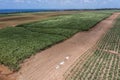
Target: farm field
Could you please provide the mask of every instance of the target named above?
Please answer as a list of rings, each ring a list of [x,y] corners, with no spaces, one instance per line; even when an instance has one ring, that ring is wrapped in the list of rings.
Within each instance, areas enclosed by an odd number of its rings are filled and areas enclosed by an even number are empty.
[[[120,80],[120,16],[117,20],[117,21],[113,28],[108,31],[103,37],[100,41],[98,41],[97,45],[92,48],[89,50],[78,59],[74,64],[75,65],[72,65],[68,72],[66,72],[64,76],[65,76],[66,79],[64,80]],[[92,49],[92,53],[91,51]]]
[[[11,70],[18,70],[19,66],[20,68],[19,64],[25,60],[25,59],[30,57],[30,56],[35,54],[35,53],[44,49],[47,48],[47,47],[57,43],[68,38],[74,34],[80,31],[84,31],[89,29],[100,21],[109,16],[110,16],[110,14],[94,12],[85,12],[83,13],[70,15],[62,16],[51,18],[41,21],[31,23],[20,25],[17,26],[13,28],[14,27],[5,28],[0,30],[0,49],[1,53],[0,58],[0,63],[6,65],[4,66],[8,66]]]
[[[3,17],[14,16],[17,14],[0,14],[1,19]]]
[[[96,25],[96,26],[88,31],[80,32],[75,35],[69,39],[68,39],[61,43],[55,45],[41,52],[39,52],[34,56],[30,58],[22,64],[20,69],[16,74],[18,75],[16,79],[19,80],[19,79],[32,80],[65,80],[65,76],[64,78],[63,75],[68,69],[76,60],[77,59],[89,49],[95,45],[96,45],[97,41],[111,28],[114,26],[112,26],[119,14],[118,13],[114,13],[114,14],[104,20]]]
[[[71,64],[73,64],[75,60],[84,53],[86,54],[83,55],[88,55],[90,58],[92,55],[89,51],[88,53],[90,54],[85,53],[87,51],[86,50],[90,49],[93,45],[95,45],[98,40],[112,27],[112,25],[119,14],[117,13],[111,14],[114,12],[95,11],[93,12],[88,12],[76,13],[68,15],[65,15],[53,17],[38,21],[30,23],[21,24],[14,27],[10,27],[4,28],[0,30],[0,64],[6,66],[12,71],[13,71],[12,76],[13,76],[17,75],[16,79],[18,80],[22,79],[29,80],[56,80],[62,80],[63,73],[68,69]],[[99,45],[100,49],[98,48],[99,50],[93,48],[93,54],[96,52],[101,51],[101,45]],[[66,73],[65,76],[66,80],[73,79],[74,79],[72,75],[66,77]],[[1,78],[1,73],[5,73],[0,71],[0,79],[6,80],[10,80],[8,79]],[[115,54],[117,53],[112,51],[106,50],[103,51],[115,53]],[[86,60],[89,59],[87,56],[85,56]],[[56,69],[58,68],[58,65],[61,69]],[[58,43],[62,41],[65,41],[61,43]],[[11,72],[7,74],[7,75],[11,74]],[[80,62],[75,62],[76,63],[78,64]],[[61,62],[59,66],[58,63]],[[14,74],[14,71],[18,71],[16,72]],[[34,15],[38,15],[40,14],[36,14]],[[74,70],[73,68],[73,72],[74,74]],[[71,58],[68,60],[66,59]],[[63,64],[66,63],[65,65]]]
[[[71,14],[80,13],[80,11],[62,11],[60,12],[42,12],[28,13],[20,13],[6,14],[0,14],[0,28],[3,28],[13,26],[13,27],[19,24],[21,24],[31,22],[37,21],[47,18],[57,16],[63,15],[67,15]]]

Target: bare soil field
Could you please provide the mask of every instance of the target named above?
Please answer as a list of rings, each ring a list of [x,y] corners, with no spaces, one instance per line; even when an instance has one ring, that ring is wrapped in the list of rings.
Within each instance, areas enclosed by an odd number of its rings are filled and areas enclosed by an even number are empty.
[[[53,12],[39,13],[25,13],[20,15],[8,16],[4,17],[0,17],[0,28],[2,28],[11,26],[15,26],[20,24],[27,23],[40,20],[50,17],[58,16],[63,15],[65,15],[77,13],[81,11],[63,11],[59,12]]]

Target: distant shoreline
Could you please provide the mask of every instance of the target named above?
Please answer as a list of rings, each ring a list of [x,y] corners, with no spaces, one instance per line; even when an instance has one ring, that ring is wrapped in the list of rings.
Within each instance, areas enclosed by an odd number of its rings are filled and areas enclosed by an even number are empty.
[[[47,10],[35,9],[2,9],[1,11],[0,9],[0,14],[4,14],[15,13],[21,13],[34,12],[42,12],[53,11],[51,10]],[[54,11],[55,11],[55,10],[54,9]]]
[[[43,12],[56,11],[87,11],[91,10],[89,11],[94,10],[92,11],[97,10],[120,10],[119,8],[104,8],[102,9],[0,9],[0,14],[7,14],[18,13],[22,13],[35,12]]]

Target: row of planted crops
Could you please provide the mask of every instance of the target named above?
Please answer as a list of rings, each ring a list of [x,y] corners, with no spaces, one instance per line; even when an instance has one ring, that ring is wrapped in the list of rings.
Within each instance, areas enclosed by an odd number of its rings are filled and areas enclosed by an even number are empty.
[[[113,28],[108,32],[106,34],[97,44],[97,46],[95,46],[91,49],[89,50],[84,54],[72,65],[68,71],[64,74],[65,80],[120,80],[120,18],[119,18]]]

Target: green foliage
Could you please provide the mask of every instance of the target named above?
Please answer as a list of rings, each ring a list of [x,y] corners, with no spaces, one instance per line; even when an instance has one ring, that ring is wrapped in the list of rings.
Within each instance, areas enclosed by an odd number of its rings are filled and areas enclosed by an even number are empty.
[[[44,20],[31,23],[19,25],[15,27],[11,27],[2,29],[0,31],[0,64],[3,64],[7,66],[11,69],[14,70],[18,70],[20,66],[18,65],[22,62],[27,58],[28,58],[32,55],[33,55],[39,51],[40,51],[50,46],[66,39],[70,37],[76,33],[80,31],[88,30],[93,26],[102,20],[110,15],[112,13],[94,12],[85,12],[83,13],[75,14],[71,15],[61,16],[56,17],[47,19]]]
[[[43,21],[26,24],[16,26],[19,27],[29,28],[28,27],[32,28],[30,27],[35,28],[48,28],[46,29],[53,28],[51,29],[55,28],[70,29],[75,29],[80,30],[84,31],[82,30],[87,30],[91,27],[93,26],[100,21],[105,18],[109,16],[111,14],[107,14],[102,12],[103,13],[93,12],[83,12],[85,13],[76,14],[65,16],[61,16],[47,19],[43,20]]]

